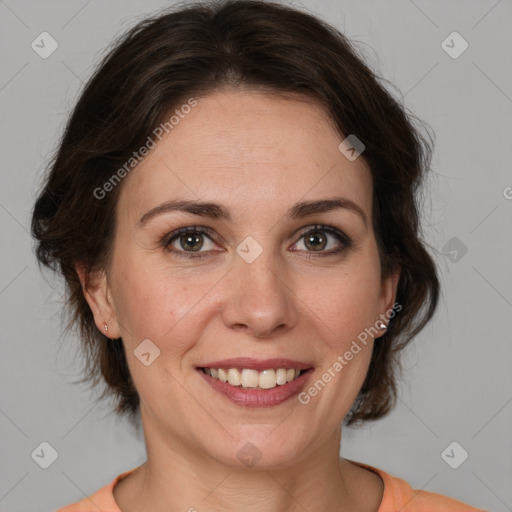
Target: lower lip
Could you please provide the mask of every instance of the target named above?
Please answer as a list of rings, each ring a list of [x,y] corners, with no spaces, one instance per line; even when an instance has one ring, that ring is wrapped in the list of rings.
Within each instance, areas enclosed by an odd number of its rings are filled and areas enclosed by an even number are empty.
[[[245,407],[271,407],[281,404],[295,395],[299,394],[313,370],[312,367],[303,373],[296,379],[283,385],[278,385],[270,389],[247,389],[233,386],[226,382],[223,382],[208,375],[198,368],[199,373],[212,388],[225,396],[237,405]]]

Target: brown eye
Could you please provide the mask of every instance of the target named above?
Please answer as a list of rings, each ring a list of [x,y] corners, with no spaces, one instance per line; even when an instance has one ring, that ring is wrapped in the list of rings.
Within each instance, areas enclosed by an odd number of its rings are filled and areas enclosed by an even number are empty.
[[[190,249],[195,252],[202,248],[203,242],[202,235],[193,234],[187,234],[179,237],[180,244],[182,248],[186,250]]]
[[[327,237],[319,231],[314,231],[316,232],[311,232],[305,236],[305,243],[306,247],[314,251],[324,250],[327,243]]]
[[[185,228],[182,228],[169,234],[162,242],[164,247],[170,252],[174,253],[179,256],[194,258],[200,258],[206,256],[206,253],[213,249],[215,245],[212,240],[212,234],[206,228],[192,227]],[[210,247],[208,247],[208,243],[211,243]]]
[[[313,227],[313,228],[301,233],[301,240],[304,239],[303,246],[304,244],[305,249],[297,248],[293,250],[303,250],[308,253],[318,253],[318,256],[327,256],[336,254],[350,248],[354,242],[343,232],[335,228],[321,225],[318,225]],[[331,240],[337,240],[339,244],[337,244]],[[300,246],[299,241],[294,246]]]

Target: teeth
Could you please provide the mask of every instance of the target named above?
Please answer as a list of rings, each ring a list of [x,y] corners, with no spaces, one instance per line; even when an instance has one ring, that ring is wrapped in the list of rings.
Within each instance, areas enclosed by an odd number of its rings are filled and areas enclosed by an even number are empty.
[[[236,369],[229,369],[228,372],[228,383],[232,385],[233,386],[240,386],[241,384],[241,373]]]
[[[279,369],[275,372],[276,376],[276,382],[278,385],[282,385],[286,384],[287,380],[287,373],[286,369]]]
[[[276,369],[270,369],[259,371],[252,369],[243,369],[231,368],[227,369],[219,368],[203,368],[204,372],[212,377],[221,381],[229,383],[230,385],[245,388],[253,388],[270,389],[279,385],[283,385],[296,379],[300,374],[300,369],[286,369],[282,368]]]
[[[241,373],[241,383],[243,387],[248,388],[254,388],[258,387],[259,383],[259,372],[255,370],[251,369],[244,369]]]
[[[265,389],[269,389],[274,387],[277,385],[276,378],[276,373],[274,369],[264,370],[264,371],[260,372],[259,377],[259,387]]]

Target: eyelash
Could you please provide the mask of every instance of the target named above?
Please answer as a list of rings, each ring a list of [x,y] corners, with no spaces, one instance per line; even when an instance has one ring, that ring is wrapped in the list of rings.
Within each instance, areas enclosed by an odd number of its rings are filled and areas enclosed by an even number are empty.
[[[184,235],[189,234],[202,234],[207,235],[213,242],[215,237],[214,232],[208,228],[193,226],[190,227],[182,228],[172,232],[164,237],[162,244],[166,250],[177,255],[177,256],[192,259],[204,259],[209,251],[203,251],[195,253],[168,248],[172,242]],[[319,231],[329,233],[338,239],[342,244],[340,248],[326,252],[320,252],[316,254],[312,251],[306,251],[309,253],[306,258],[311,259],[317,257],[333,256],[345,251],[352,247],[353,241],[343,232],[335,228],[323,225],[315,225],[300,233],[299,240],[309,234],[314,233]]]

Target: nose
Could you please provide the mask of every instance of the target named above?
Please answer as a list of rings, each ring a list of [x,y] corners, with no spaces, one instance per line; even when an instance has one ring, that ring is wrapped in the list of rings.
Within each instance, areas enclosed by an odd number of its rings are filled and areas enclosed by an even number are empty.
[[[293,291],[293,283],[285,269],[274,261],[274,255],[269,251],[264,251],[253,263],[248,263],[241,258],[236,261],[234,269],[229,273],[228,288],[223,309],[223,320],[227,327],[257,338],[268,338],[278,333],[282,334],[293,327],[298,320],[297,298]]]

